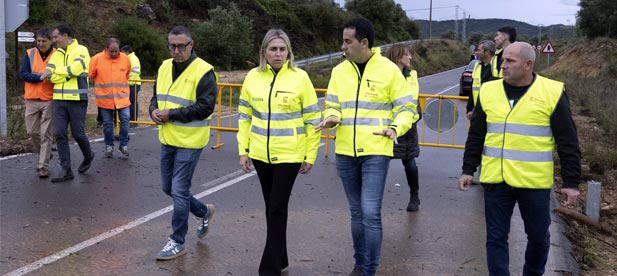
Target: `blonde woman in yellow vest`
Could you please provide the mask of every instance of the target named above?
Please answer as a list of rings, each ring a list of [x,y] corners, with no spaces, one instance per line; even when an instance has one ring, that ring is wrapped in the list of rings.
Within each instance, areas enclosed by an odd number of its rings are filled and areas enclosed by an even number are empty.
[[[52,39],[58,48],[52,55],[46,69],[49,79],[54,85],[53,99],[54,111],[54,127],[57,147],[62,170],[60,175],[51,179],[52,182],[60,182],[74,179],[71,167],[71,158],[67,132],[70,124],[71,134],[78,145],[84,157],[78,169],[79,174],[86,172],[90,167],[95,155],[91,148],[89,140],[85,132],[85,122],[88,100],[88,67],[90,60],[88,49],[73,38],[73,31],[68,25],[61,25],[52,30]]]
[[[458,180],[459,188],[464,191],[471,185],[475,168],[482,162],[480,181],[484,189],[485,212],[487,239],[486,246],[489,275],[509,275],[508,238],[514,205],[518,203],[528,240],[523,271],[523,275],[540,275],[544,273],[550,246],[549,226],[551,222],[551,188],[554,182],[553,171],[553,151],[556,146],[561,164],[561,175],[563,182],[561,192],[565,197],[564,205],[575,204],[579,193],[578,187],[580,180],[580,153],[576,128],[571,115],[564,84],[533,73],[535,53],[531,45],[523,42],[515,42],[504,50],[502,67],[503,79],[488,82],[482,85],[472,119],[464,154],[463,173]]]
[[[36,46],[27,50],[24,56],[20,70],[20,77],[25,83],[24,88],[25,92],[24,96],[26,109],[25,114],[26,129],[36,152],[39,156],[37,170],[39,178],[45,178],[49,176],[49,172],[48,168],[52,149],[53,135],[52,110],[53,84],[46,79],[48,75],[45,71],[46,66],[55,50],[51,45],[51,32],[47,29],[43,29],[38,31],[35,37],[36,41]]]
[[[267,225],[267,238],[258,271],[259,275],[280,275],[289,265],[286,242],[288,203],[295,180],[298,173],[306,174],[310,171],[316,159],[321,133],[314,130],[321,120],[321,115],[315,90],[307,73],[294,65],[294,57],[289,39],[286,33],[279,29],[271,29],[266,33],[259,52],[260,60],[259,67],[253,69],[247,74],[242,87],[239,105],[239,130],[237,136],[241,167],[246,173],[251,170],[250,162],[254,166],[259,178],[265,203],[265,213]]]
[[[159,140],[161,144],[161,179],[163,192],[172,198],[174,207],[171,224],[173,232],[169,237],[167,243],[156,256],[156,260],[168,260],[176,258],[186,253],[184,246],[186,234],[188,230],[188,220],[190,212],[197,217],[198,223],[196,234],[198,238],[203,238],[207,234],[214,211],[214,204],[205,204],[193,197],[190,192],[192,177],[202,151],[208,142],[210,134],[210,119],[214,110],[217,93],[217,81],[213,66],[197,56],[193,49],[193,42],[190,30],[183,26],[175,26],[168,35],[168,48],[173,58],[163,61],[159,69],[155,87],[155,92],[150,102],[149,113],[152,120],[159,126]]]

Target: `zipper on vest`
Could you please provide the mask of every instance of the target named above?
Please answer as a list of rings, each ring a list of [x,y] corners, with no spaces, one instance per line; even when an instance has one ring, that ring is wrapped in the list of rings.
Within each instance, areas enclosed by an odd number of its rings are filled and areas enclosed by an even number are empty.
[[[270,128],[271,108],[271,101],[272,93],[277,74],[274,70],[270,69],[271,70],[273,74],[273,78],[271,84],[270,82],[270,87],[268,101],[268,111],[267,132],[266,139],[267,137],[266,146],[266,151],[267,155],[268,163],[271,164],[270,155],[270,149],[269,145],[270,139]],[[276,98],[277,93],[276,91],[275,96]]]
[[[357,157],[357,152],[356,137],[357,129],[356,125],[358,109],[359,97],[360,88],[362,77],[355,63],[351,62],[355,71],[356,71],[357,75],[357,82],[358,80],[356,95],[354,120],[353,131],[353,145],[354,157]]]

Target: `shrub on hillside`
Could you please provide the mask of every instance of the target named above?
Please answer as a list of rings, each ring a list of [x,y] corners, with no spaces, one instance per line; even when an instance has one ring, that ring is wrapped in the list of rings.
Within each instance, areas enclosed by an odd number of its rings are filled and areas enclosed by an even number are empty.
[[[213,65],[220,66],[228,70],[235,68],[245,68],[247,60],[252,53],[252,36],[253,38],[252,21],[247,17],[242,15],[236,5],[232,3],[227,10],[219,6],[216,8],[208,11],[209,16],[209,20],[194,27],[195,52],[207,61],[213,63]]]
[[[151,27],[144,22],[135,17],[128,17],[117,20],[111,27],[111,33],[120,40],[123,45],[127,44],[131,45],[136,54],[140,59],[142,70],[142,75],[151,76],[155,75],[156,71],[163,60],[169,58],[164,35],[159,33],[157,30]]]

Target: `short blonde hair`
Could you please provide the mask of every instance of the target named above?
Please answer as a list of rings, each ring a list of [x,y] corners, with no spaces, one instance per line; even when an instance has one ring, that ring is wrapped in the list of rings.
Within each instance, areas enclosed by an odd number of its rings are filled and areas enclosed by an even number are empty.
[[[273,40],[278,38],[282,39],[285,43],[288,50],[288,54],[287,59],[288,63],[288,67],[293,70],[295,67],[294,61],[294,57],[291,46],[290,41],[287,35],[283,30],[279,29],[270,29],[266,34],[263,39],[259,54],[260,58],[259,69],[261,72],[266,70],[267,61],[265,55],[266,49],[269,43]]]

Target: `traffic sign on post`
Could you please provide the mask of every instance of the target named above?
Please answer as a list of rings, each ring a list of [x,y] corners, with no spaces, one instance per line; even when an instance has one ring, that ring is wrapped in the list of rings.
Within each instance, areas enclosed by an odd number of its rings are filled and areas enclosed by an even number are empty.
[[[35,38],[33,37],[18,37],[18,42],[35,42]]]
[[[542,49],[542,53],[547,54],[554,54],[555,52],[555,50],[550,40],[547,40],[547,41],[543,48]]]
[[[33,37],[36,35],[32,32],[20,32],[22,31],[18,32],[18,36],[21,37]]]
[[[5,3],[5,8],[4,6],[6,28],[5,32],[13,32],[27,20],[29,16],[29,0],[6,0]]]

